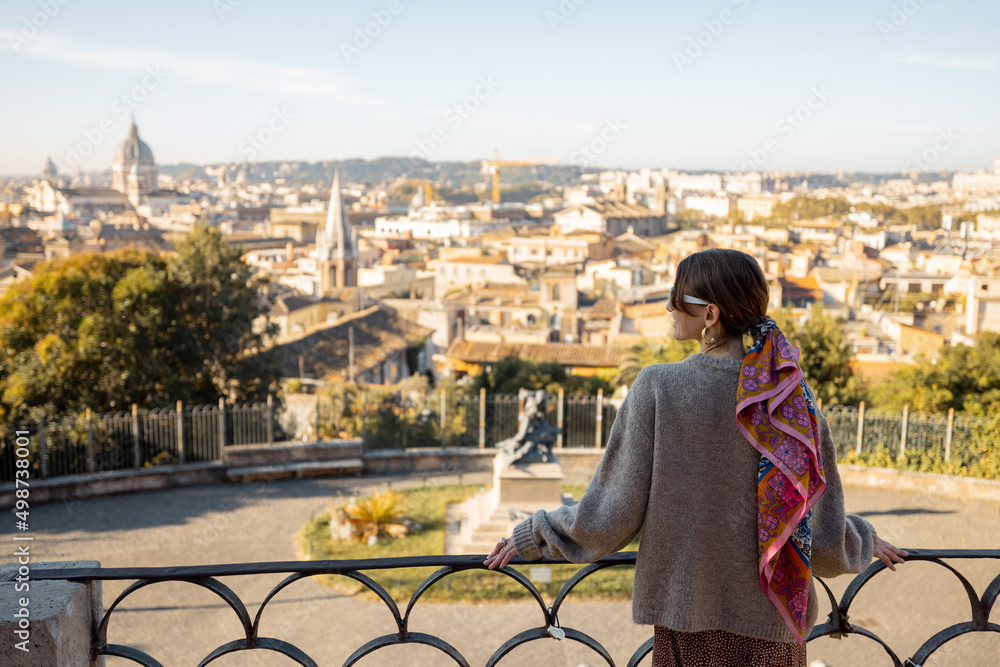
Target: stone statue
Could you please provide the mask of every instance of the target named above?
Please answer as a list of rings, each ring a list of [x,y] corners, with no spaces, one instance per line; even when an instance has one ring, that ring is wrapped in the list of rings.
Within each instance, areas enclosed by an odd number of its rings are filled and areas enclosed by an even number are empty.
[[[519,427],[516,435],[496,444],[496,448],[502,450],[504,467],[508,467],[516,463],[521,464],[558,462],[552,450],[561,431],[558,427],[548,424],[545,418],[547,396],[545,390],[529,391],[522,388],[519,392],[519,399],[523,399],[523,409],[519,417]]]

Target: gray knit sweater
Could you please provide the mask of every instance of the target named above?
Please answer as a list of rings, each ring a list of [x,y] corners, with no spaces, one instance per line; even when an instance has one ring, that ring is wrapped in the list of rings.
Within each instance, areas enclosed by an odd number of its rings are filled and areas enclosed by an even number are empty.
[[[651,365],[640,372],[616,416],[602,460],[580,503],[550,512],[540,511],[514,528],[513,539],[518,554],[526,559],[563,558],[579,563],[592,562],[622,549],[642,531],[633,586],[633,621],[639,624],[657,625],[688,632],[716,629],[772,641],[793,642],[794,638],[761,587],[757,561],[757,477],[759,454],[737,430],[735,418],[737,380],[741,366],[740,361],[695,354],[681,363]],[[862,571],[874,556],[876,531],[865,519],[844,513],[843,491],[836,465],[836,453],[826,418],[820,417],[820,436],[827,488],[813,512],[812,574],[827,577]],[[806,632],[814,625],[818,611],[815,583],[810,590]]]

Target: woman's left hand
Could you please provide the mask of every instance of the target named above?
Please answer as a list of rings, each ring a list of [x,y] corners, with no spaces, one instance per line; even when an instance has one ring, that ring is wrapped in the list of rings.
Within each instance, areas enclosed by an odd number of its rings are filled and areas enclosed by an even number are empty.
[[[483,563],[490,569],[494,569],[499,566],[501,568],[505,567],[517,554],[516,549],[512,540],[507,538],[501,538],[492,552]]]

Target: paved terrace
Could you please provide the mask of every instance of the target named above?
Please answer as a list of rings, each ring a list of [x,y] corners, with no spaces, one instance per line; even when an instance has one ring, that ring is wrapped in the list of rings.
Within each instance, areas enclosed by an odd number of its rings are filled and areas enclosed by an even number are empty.
[[[377,488],[420,485],[420,479],[372,477],[293,480],[168,490],[90,499],[69,504],[53,503],[32,508],[32,562],[94,559],[111,568],[295,560],[291,536],[315,513],[324,509],[329,498]],[[164,665],[193,665],[217,646],[242,635],[234,614],[214,595],[193,585],[171,582],[148,587],[131,596],[113,618],[109,634],[110,642],[134,646],[161,660]],[[916,563],[878,575],[853,604],[851,621],[875,631],[902,655],[911,655],[924,640],[946,626],[969,618],[968,603],[956,578],[930,563]],[[996,548],[1000,543],[1000,504],[851,487],[846,488],[847,511],[868,517],[887,540],[909,548]],[[354,600],[304,579],[282,592],[262,620],[262,634],[291,641],[324,665],[341,665],[349,654],[373,637],[395,631],[384,604]],[[414,612],[410,630],[434,634],[454,644],[474,666],[484,664],[493,651],[515,633],[543,623],[534,602],[493,605],[419,603]],[[570,602],[562,609],[561,622],[590,634],[603,643],[620,666],[651,633],[651,628],[632,625],[629,602]],[[502,665],[594,666],[603,663],[582,644],[551,641],[532,642],[503,659]],[[891,664],[878,645],[856,636],[841,641],[825,638],[810,643],[810,660],[823,660],[833,667]],[[1000,634],[982,634],[961,638],[940,649],[927,666],[995,667],[1000,650]],[[361,666],[420,666],[451,664],[445,656],[426,646],[386,647],[362,660]],[[251,614],[282,576],[225,577],[224,581],[246,602]],[[273,652],[232,653],[213,664],[230,666],[291,665],[291,661]],[[996,573],[996,561],[957,561],[956,566],[981,593]],[[124,581],[103,582],[105,607],[126,587]],[[828,582],[839,597],[851,578],[846,576]],[[464,481],[486,482],[488,475],[465,476]],[[112,657],[108,665],[134,664]],[[455,478],[436,478],[431,483],[455,482]],[[13,522],[3,522],[0,531],[9,532]],[[821,621],[828,609],[821,600]],[[5,552],[0,561],[14,560]]]

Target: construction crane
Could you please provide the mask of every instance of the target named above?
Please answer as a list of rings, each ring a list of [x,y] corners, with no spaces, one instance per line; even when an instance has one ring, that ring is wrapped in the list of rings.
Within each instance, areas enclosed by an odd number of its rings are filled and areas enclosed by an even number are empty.
[[[551,164],[555,161],[547,160],[500,160],[498,154],[498,150],[495,150],[493,161],[482,161],[482,173],[491,175],[492,181],[492,203],[498,206],[501,202],[500,173],[500,167],[515,166],[530,166]]]

